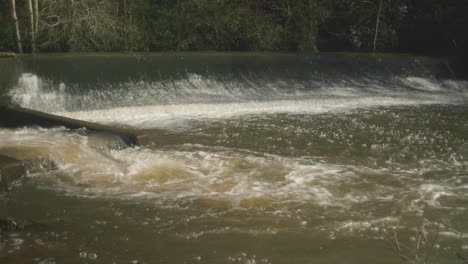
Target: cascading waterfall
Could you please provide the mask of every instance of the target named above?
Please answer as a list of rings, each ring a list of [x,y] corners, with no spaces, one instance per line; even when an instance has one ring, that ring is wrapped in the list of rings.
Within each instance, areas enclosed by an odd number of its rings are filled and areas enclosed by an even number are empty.
[[[41,78],[35,74],[25,73],[19,77],[18,84],[11,89],[9,94],[13,101],[22,107],[90,121],[105,123],[118,123],[146,128],[166,126],[181,120],[204,118],[214,118],[264,113],[320,113],[361,108],[406,105],[449,104],[465,104],[468,93],[468,81],[442,80],[431,77],[393,76],[384,83],[377,75],[373,79],[365,78],[350,79],[318,80],[314,74],[300,79],[270,79],[252,74],[248,76],[242,75],[236,79],[209,75],[205,76],[193,73],[189,73],[179,79],[159,80],[130,80],[119,82],[98,82],[93,89],[86,89],[75,83],[68,84]]]

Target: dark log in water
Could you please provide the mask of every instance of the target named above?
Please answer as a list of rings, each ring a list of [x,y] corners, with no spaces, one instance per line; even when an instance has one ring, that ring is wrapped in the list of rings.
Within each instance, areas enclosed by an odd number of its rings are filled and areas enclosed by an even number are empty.
[[[113,127],[69,118],[49,114],[38,111],[32,110],[10,105],[4,105],[0,104],[0,127],[15,128],[30,126],[38,126],[46,128],[63,126],[70,129],[77,129],[84,128],[90,131],[99,132],[106,132],[120,137],[126,144],[133,145],[139,145],[143,139],[144,140],[145,135],[139,134],[135,131],[127,129]]]
[[[8,186],[13,182],[21,178],[25,173],[25,169],[24,164],[23,162],[10,157],[6,156],[0,154],[0,191],[6,191],[8,190]]]

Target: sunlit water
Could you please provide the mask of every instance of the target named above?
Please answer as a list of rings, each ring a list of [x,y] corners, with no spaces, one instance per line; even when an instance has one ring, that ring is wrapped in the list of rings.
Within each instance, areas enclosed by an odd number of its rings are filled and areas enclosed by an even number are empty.
[[[329,75],[294,61],[300,74],[286,73],[275,68],[264,70],[216,73],[186,69],[179,75],[170,76],[146,75],[115,81],[99,79],[90,83],[45,74],[26,63],[27,71],[20,74],[8,93],[12,100],[25,107],[74,118],[138,129],[149,135],[148,144],[128,148],[115,136],[56,128],[0,129],[0,153],[40,163],[0,199],[0,216],[24,220],[31,224],[21,231],[0,233],[0,261],[8,263],[336,263],[401,263],[402,255],[411,260],[427,258],[434,263],[461,263],[463,257],[468,257],[468,159],[468,108],[465,103],[468,87],[465,81],[434,77],[425,67],[406,64],[416,68],[406,74],[392,71],[371,72],[366,76]],[[44,160],[52,161],[53,166],[44,166]]]

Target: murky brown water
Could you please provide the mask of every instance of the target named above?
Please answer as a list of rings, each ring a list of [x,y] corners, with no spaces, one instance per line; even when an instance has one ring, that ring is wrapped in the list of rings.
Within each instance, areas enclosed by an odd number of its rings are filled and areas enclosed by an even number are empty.
[[[73,59],[43,59],[23,62],[24,71],[10,89],[9,95],[22,106],[81,119],[139,129],[151,136],[147,146],[127,147],[115,136],[56,128],[0,129],[0,153],[21,159],[52,160],[56,168],[38,166],[0,198],[0,216],[25,221],[25,229],[0,233],[0,261],[10,263],[403,263],[402,255],[410,260],[428,258],[429,263],[463,263],[462,258],[468,256],[468,176],[466,167],[468,154],[468,108],[464,102],[468,82],[438,79],[423,72],[390,72],[359,78],[330,79],[304,66],[302,61],[286,61],[289,73],[283,76],[278,68],[268,66],[242,71],[235,62],[212,58],[208,65],[231,65],[222,73],[204,75],[186,65],[185,77],[157,77],[109,81],[104,73],[92,84],[70,79],[74,74],[83,79],[87,73],[56,69],[56,74],[40,72],[40,66],[52,62],[72,65]]]

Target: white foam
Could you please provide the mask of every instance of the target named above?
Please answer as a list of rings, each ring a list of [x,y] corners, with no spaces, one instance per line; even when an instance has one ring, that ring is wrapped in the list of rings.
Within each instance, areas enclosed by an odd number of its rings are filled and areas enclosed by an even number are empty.
[[[58,166],[57,170],[29,175],[37,186],[63,192],[69,195],[92,198],[121,199],[164,207],[168,206],[182,209],[191,208],[221,208],[223,213],[251,210],[269,215],[301,228],[317,227],[316,220],[324,215],[336,220],[318,225],[322,231],[328,230],[345,235],[366,232],[376,233],[398,222],[393,213],[373,217],[373,213],[396,208],[409,214],[422,211],[427,207],[434,209],[458,209],[440,202],[441,196],[466,197],[466,186],[455,183],[438,182],[425,179],[417,169],[406,171],[388,168],[374,169],[359,165],[342,165],[306,158],[291,158],[234,149],[185,144],[173,148],[155,149],[142,147],[108,150],[100,146],[111,139],[100,135],[83,135],[64,129],[39,129],[25,128],[17,130],[0,129],[0,150],[3,154],[25,158],[46,157],[52,159]],[[406,183],[397,187],[385,182],[395,179]],[[241,228],[225,232],[242,233],[249,229]],[[203,231],[195,236],[184,234],[189,239],[194,239],[207,231]],[[255,228],[251,233],[260,232],[261,228]],[[225,231],[209,228],[215,233]],[[200,210],[209,214],[212,210]]]
[[[313,161],[309,159],[289,158],[242,152],[232,149],[198,147],[188,150],[157,150],[145,148],[132,148],[107,152],[93,146],[94,136],[88,137],[63,130],[46,130],[25,129],[21,130],[0,130],[0,147],[3,153],[11,153],[25,157],[43,156],[52,158],[59,167],[59,171],[38,175],[39,179],[49,182],[51,187],[61,189],[75,195],[102,196],[118,198],[180,201],[178,200],[219,199],[229,202],[230,206],[242,206],[243,201],[257,199],[258,206],[292,202],[297,203],[308,203],[321,207],[333,206],[346,207],[370,201],[389,202],[396,197],[410,193],[415,196],[405,204],[407,210],[421,210],[424,206],[441,207],[439,200],[441,196],[454,195],[457,187],[450,184],[428,183],[421,179],[418,169],[404,172],[385,169],[374,171],[363,166],[344,166]],[[331,86],[309,91],[304,83],[295,83],[287,81],[265,82],[252,84],[250,80],[242,82],[223,82],[193,74],[186,80],[167,81],[158,83],[132,82],[122,84],[122,89],[100,94],[99,88],[79,98],[69,94],[66,84],[58,84],[55,90],[35,75],[23,74],[17,87],[11,91],[12,97],[23,106],[48,111],[52,109],[54,113],[69,117],[103,123],[118,123],[142,128],[173,127],[189,121],[211,119],[222,119],[240,116],[282,113],[305,114],[345,111],[361,108],[433,104],[463,104],[467,94],[466,83],[437,83],[433,80],[410,78],[405,81],[418,89],[406,90],[386,88],[378,85],[364,88]],[[369,173],[381,176],[411,178],[411,184],[401,190],[375,183],[370,188],[366,178]],[[219,97],[228,102],[210,103],[187,103],[190,98],[177,98],[201,95],[202,99]],[[68,111],[69,105],[93,106],[104,102],[112,109]],[[143,97],[142,106],[132,106],[132,97],[139,98]],[[293,93],[283,87],[295,84],[298,89]],[[109,102],[105,101],[105,95],[110,95]],[[165,96],[159,102],[157,96]],[[271,91],[273,96],[266,96]]]
[[[47,130],[23,129],[19,131],[11,130],[0,130],[0,148],[5,155],[9,153],[26,158],[41,156],[50,158],[58,165],[58,170],[33,176],[42,181],[47,182],[46,186],[63,190],[76,195],[103,196],[116,198],[139,199],[150,199],[159,201],[195,200],[205,198],[229,201],[230,206],[242,206],[243,201],[251,199],[259,199],[259,206],[285,202],[310,203],[319,206],[346,206],[363,200],[346,198],[354,195],[351,187],[366,179],[361,179],[353,167],[315,162],[305,159],[286,158],[277,156],[253,154],[226,149],[186,146],[191,150],[156,150],[145,148],[129,148],[121,150],[104,151],[100,148],[94,148],[90,142],[97,141],[93,136],[84,136],[59,129]],[[359,190],[369,199],[378,199],[381,193],[374,190]]]
[[[47,112],[61,110],[63,111],[65,106],[66,88],[65,84],[61,83],[58,86],[58,91],[54,89],[48,91],[44,88],[45,84],[41,78],[34,74],[28,73],[23,73],[19,78],[17,86],[13,89],[9,93],[13,101],[27,108],[36,109]]]
[[[145,106],[137,107],[122,107],[106,110],[81,111],[71,112],[55,112],[55,114],[73,118],[102,123],[124,124],[142,128],[166,127],[183,123],[190,120],[219,119],[245,115],[271,114],[282,113],[307,114],[316,114],[329,112],[346,111],[359,108],[381,107],[411,105],[438,104],[447,104],[462,103],[456,98],[440,95],[429,95],[413,98],[377,97],[312,99],[267,101],[235,103],[211,104],[192,104]]]
[[[189,118],[195,115],[212,116],[216,114],[224,116],[263,112],[298,112],[302,111],[311,113],[363,107],[416,104],[454,104],[465,103],[468,93],[468,82],[451,80],[438,81],[434,79],[417,77],[396,78],[386,85],[382,85],[378,80],[371,80],[364,78],[351,81],[337,80],[321,83],[314,80],[276,79],[263,79],[252,76],[243,76],[237,79],[223,79],[213,76],[203,76],[191,73],[181,79],[153,81],[134,80],[118,83],[96,83],[94,88],[90,90],[73,84],[57,83],[42,79],[35,74],[25,73],[20,76],[17,84],[10,92],[11,99],[24,107],[47,112],[52,112],[77,116],[73,111],[87,112],[91,110],[106,109],[112,112],[116,111],[121,113],[120,109],[130,110],[136,107],[150,107],[143,110],[149,114],[145,119],[156,118],[155,111],[161,115],[184,115]],[[88,115],[103,115],[102,119],[112,119],[117,122],[122,119],[133,119],[125,116],[111,116],[106,111],[92,113]],[[139,113],[140,117],[145,118],[144,113]]]
[[[442,86],[434,81],[428,79],[417,77],[408,77],[405,79],[407,84],[416,89],[424,91],[439,91],[443,90]]]

